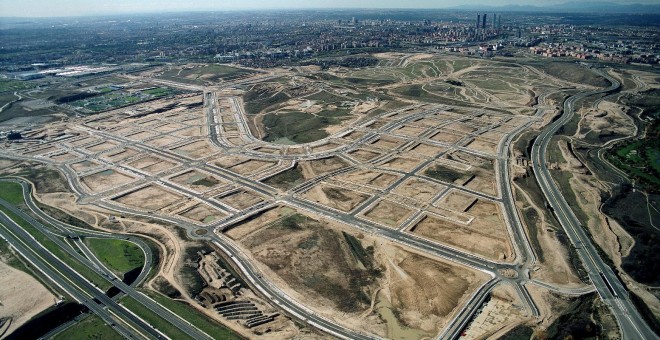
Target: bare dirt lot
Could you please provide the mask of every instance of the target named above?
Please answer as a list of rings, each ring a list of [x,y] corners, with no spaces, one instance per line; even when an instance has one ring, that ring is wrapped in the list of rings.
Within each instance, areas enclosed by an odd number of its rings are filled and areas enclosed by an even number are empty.
[[[55,304],[55,296],[38,281],[27,273],[16,269],[0,261],[0,318],[9,318],[11,323],[5,333],[10,334],[19,327],[42,311]]]
[[[396,339],[408,338],[413,339],[435,336],[472,292],[487,279],[486,275],[462,267],[421,256],[392,245],[358,234],[343,225],[317,219],[286,207],[281,207],[269,211],[234,228],[227,232],[249,250],[267,276],[294,298],[303,302],[315,311],[350,327],[371,332],[379,336]]]
[[[108,153],[103,155],[103,157],[110,160],[114,162],[118,162],[135,155],[138,154],[138,151],[134,149],[128,148],[122,148],[122,149]]]
[[[148,210],[158,210],[183,199],[181,195],[169,191],[157,185],[150,185],[148,186],[122,195],[113,199],[113,200],[125,205]]]
[[[227,215],[226,214],[214,208],[203,203],[200,203],[178,214],[195,221],[206,223],[204,224],[210,223]]]
[[[216,165],[226,169],[240,174],[247,175],[255,173],[265,169],[269,167],[273,167],[277,163],[272,162],[254,159],[242,156],[234,155],[224,156],[219,158],[214,162]]]
[[[80,172],[84,171],[100,166],[100,164],[96,162],[92,161],[85,160],[80,162],[70,164],[70,167],[75,171]]]
[[[314,187],[305,193],[303,197],[307,199],[330,207],[339,210],[346,212],[350,212],[357,206],[368,199],[368,195],[358,192],[327,184],[321,184]]]
[[[250,207],[263,201],[264,199],[263,197],[250,190],[241,190],[222,197],[216,197],[223,202],[236,209],[242,210]]]
[[[93,192],[99,192],[107,190],[130,182],[134,180],[134,178],[126,174],[124,174],[115,170],[109,169],[81,178],[81,182],[83,183]]]
[[[498,207],[494,203],[480,200],[465,194],[452,192],[440,201],[437,205],[454,211],[465,212],[475,218],[467,225],[456,223],[428,215],[409,231],[441,243],[446,243],[486,257],[490,259],[501,260],[512,260],[513,252],[506,227]]]
[[[373,186],[382,189],[387,187],[396,181],[400,176],[388,173],[374,171],[368,170],[361,170],[342,175],[337,177],[337,179],[351,183],[363,185]]]
[[[369,219],[392,228],[396,228],[400,226],[413,212],[413,210],[405,207],[396,203],[385,200],[381,200],[369,210],[364,213],[364,216]]]
[[[357,150],[349,153],[350,156],[362,162],[365,162],[377,157],[381,155],[381,153],[374,152],[366,150],[360,149]]]
[[[435,196],[446,188],[446,186],[432,182],[417,178],[410,178],[395,188],[392,192],[408,197],[414,197],[414,199],[425,202],[430,203]]]
[[[113,148],[117,146],[115,143],[106,141],[98,144],[86,147],[85,147],[87,151],[94,152],[100,152],[108,150]]]
[[[402,171],[409,172],[419,165],[423,162],[423,160],[406,157],[397,157],[388,161],[382,165],[383,167]]]
[[[176,183],[197,191],[200,192],[205,192],[210,190],[217,186],[222,184],[224,181],[210,174],[205,173],[195,170],[191,170],[179,175],[175,176],[169,179]]]
[[[210,156],[218,153],[220,151],[211,146],[207,141],[197,141],[192,143],[181,146],[172,150],[173,151],[186,157],[197,159]]]
[[[421,154],[422,155],[430,157],[433,157],[447,150],[447,149],[442,147],[421,143],[411,149],[412,152]]]
[[[141,158],[130,163],[128,165],[144,171],[148,172],[152,174],[156,174],[160,172],[171,168],[175,166],[175,164],[169,161],[150,155],[146,157]]]

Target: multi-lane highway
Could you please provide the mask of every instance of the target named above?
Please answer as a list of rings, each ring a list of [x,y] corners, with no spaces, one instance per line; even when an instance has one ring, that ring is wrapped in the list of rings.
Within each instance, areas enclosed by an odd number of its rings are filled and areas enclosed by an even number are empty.
[[[74,227],[56,220],[46,214],[36,206],[30,194],[30,187],[27,183],[19,181],[23,188],[26,206],[39,217],[45,216],[47,221],[52,221],[54,226],[60,230],[60,235],[42,224],[21,210],[1,199],[0,204],[30,224],[63,250],[76,260],[107,279],[123,293],[134,299],[145,307],[182,331],[194,339],[210,339],[211,337],[180,317],[138,291],[133,287],[125,284],[90,253],[88,258],[80,254],[61,239],[62,236],[84,236],[104,238],[125,239],[135,239],[129,236],[113,235]],[[118,309],[117,315],[122,315],[121,319],[133,321],[133,319],[141,320],[96,288],[97,293],[93,296],[107,306],[112,306]],[[16,235],[22,235],[24,239],[29,240],[32,245],[41,247],[41,245],[18,225],[7,221],[8,225]],[[139,324],[144,328],[140,333],[152,335],[157,338],[166,337],[142,320]],[[148,246],[139,240],[134,240],[148,256],[145,265],[151,267],[152,256]],[[134,281],[134,285],[144,278],[148,273],[148,269],[142,271],[138,278]],[[86,254],[84,245],[79,249]],[[74,272],[72,268],[67,267],[69,272]],[[55,256],[47,252],[54,260]],[[5,220],[0,221],[4,225]],[[87,284],[91,284],[83,278]]]
[[[605,263],[596,249],[582,224],[575,215],[554,181],[546,164],[546,154],[548,146],[556,132],[573,117],[576,102],[590,96],[614,91],[618,89],[620,85],[618,81],[606,74],[600,73],[610,81],[612,85],[607,89],[585,92],[572,96],[564,102],[564,114],[556,121],[545,128],[535,141],[532,148],[532,166],[538,182],[546,199],[550,205],[583,263],[596,290],[605,303],[611,308],[618,323],[624,339],[656,339],[657,337],[649,327],[631,302],[626,289],[612,269]]]

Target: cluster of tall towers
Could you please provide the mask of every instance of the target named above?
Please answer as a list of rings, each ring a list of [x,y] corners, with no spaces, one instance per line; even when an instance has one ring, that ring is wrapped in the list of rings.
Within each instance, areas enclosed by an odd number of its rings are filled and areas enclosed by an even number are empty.
[[[478,29],[486,29],[487,27],[487,13],[482,14],[477,14],[476,27]],[[498,14],[493,14],[492,23],[491,29],[499,29],[501,26],[501,16],[496,15]]]

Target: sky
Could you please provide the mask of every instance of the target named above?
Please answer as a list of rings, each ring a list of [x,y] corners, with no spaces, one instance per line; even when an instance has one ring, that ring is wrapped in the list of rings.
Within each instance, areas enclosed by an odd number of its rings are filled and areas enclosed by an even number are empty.
[[[176,1],[168,0],[27,0],[0,0],[0,17],[31,17],[76,16],[155,12],[195,11],[204,10],[272,9],[277,8],[291,9],[296,8],[443,8],[464,5],[488,5],[495,6],[512,4],[517,5],[537,5],[541,6],[564,3],[572,0],[182,0]],[[629,3],[658,4],[660,0],[610,0],[620,4]],[[588,2],[591,0],[584,0],[581,2]]]

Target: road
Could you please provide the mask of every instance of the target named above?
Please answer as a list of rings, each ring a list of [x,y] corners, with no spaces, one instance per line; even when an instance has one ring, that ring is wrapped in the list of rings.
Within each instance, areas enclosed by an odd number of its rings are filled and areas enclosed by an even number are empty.
[[[0,205],[2,205],[32,225],[72,257],[109,280],[112,284],[125,294],[136,300],[145,307],[182,331],[194,339],[210,339],[211,337],[156,302],[135,289],[135,288],[124,283],[102,264],[94,259],[89,259],[76,251],[50,230],[40,223],[24,212],[5,201],[0,198]],[[29,187],[26,183],[20,182],[23,187],[25,201],[32,211],[39,211],[38,215],[47,215],[36,206],[30,194]],[[93,237],[102,237],[120,239],[126,239],[125,236],[108,237],[100,233],[88,231]],[[147,273],[143,270],[139,276],[143,278]],[[69,226],[61,222],[55,224],[61,226]],[[80,231],[76,233],[69,232],[69,234],[80,235]],[[81,252],[86,253],[85,248],[81,246]],[[36,244],[38,242],[32,238],[29,238]],[[104,298],[112,300],[103,293]],[[161,338],[164,336],[157,332]],[[151,265],[151,259],[147,264]],[[21,232],[26,232],[21,229]]]
[[[546,165],[546,154],[549,143],[557,131],[573,117],[576,102],[587,97],[598,94],[613,91],[619,88],[619,82],[608,75],[598,72],[612,83],[611,87],[607,89],[585,92],[572,96],[564,102],[564,114],[556,121],[543,130],[534,143],[532,149],[532,166],[538,182],[545,197],[554,211],[561,225],[578,254],[588,273],[590,278],[602,300],[610,307],[619,325],[620,330],[624,339],[656,339],[657,337],[649,327],[631,302],[626,289],[612,269],[605,263],[582,225],[561,193],[553,179]]]
[[[122,335],[128,338],[165,338],[162,334],[120,305],[67,265],[45,248],[21,227],[4,213],[0,211],[0,233],[4,239],[38,270],[57,286],[61,288],[72,297],[98,315],[107,323],[111,325],[115,324],[114,328]],[[116,324],[117,320],[113,315],[117,315],[120,320],[128,320],[136,329],[132,329],[124,325]]]

